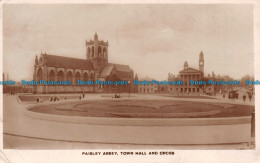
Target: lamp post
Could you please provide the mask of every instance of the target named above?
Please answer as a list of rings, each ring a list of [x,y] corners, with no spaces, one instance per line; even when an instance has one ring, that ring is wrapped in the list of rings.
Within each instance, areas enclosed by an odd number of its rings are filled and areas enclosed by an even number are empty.
[[[132,82],[128,81],[128,85],[129,97],[130,99],[130,87],[131,89],[130,84]]]

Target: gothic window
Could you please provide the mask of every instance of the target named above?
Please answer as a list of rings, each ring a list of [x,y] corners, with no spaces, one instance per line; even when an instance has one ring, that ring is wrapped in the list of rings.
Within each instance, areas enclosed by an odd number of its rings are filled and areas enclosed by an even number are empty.
[[[49,74],[49,81],[54,81],[55,73],[52,69]]]
[[[98,56],[101,57],[102,57],[102,49],[99,45],[98,50]]]
[[[107,52],[105,46],[103,49],[103,58],[106,58],[106,54]]]
[[[43,71],[40,67],[37,72],[37,77],[38,81],[41,80],[43,80]]]
[[[64,72],[60,70],[58,73],[57,78],[58,76],[58,81],[64,81]]]
[[[67,76],[67,80],[72,82],[72,73],[73,72],[69,71],[66,76]]]
[[[80,73],[78,71],[75,76],[75,82],[77,85],[78,81],[79,79],[80,81]]]
[[[93,59],[94,56],[94,47],[92,45],[92,50],[91,55]]]
[[[83,76],[83,80],[86,81],[88,80],[88,74],[85,72]]]
[[[87,50],[87,59],[90,59],[90,47],[88,47]]]

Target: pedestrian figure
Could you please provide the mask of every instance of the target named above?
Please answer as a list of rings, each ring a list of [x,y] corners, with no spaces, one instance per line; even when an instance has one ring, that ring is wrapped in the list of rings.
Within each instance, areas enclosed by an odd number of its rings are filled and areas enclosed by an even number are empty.
[[[246,99],[246,94],[244,94],[243,96],[243,100],[245,103]]]
[[[225,94],[223,94],[223,98],[225,98]]]
[[[250,102],[251,102],[252,96],[250,92],[249,97]]]

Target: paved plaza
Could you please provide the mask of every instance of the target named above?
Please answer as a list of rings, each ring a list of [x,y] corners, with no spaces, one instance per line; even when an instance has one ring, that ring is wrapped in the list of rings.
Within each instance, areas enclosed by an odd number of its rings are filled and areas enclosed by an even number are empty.
[[[132,144],[120,144],[100,143],[96,143],[76,141],[65,141],[68,134],[74,135],[79,133],[74,133],[80,128],[84,129],[84,124],[75,124],[51,121],[44,120],[26,116],[23,110],[27,107],[35,103],[22,102],[18,100],[17,96],[12,96],[4,95],[3,99],[4,103],[3,109],[4,115],[3,119],[4,121],[4,148],[7,149],[73,149],[154,149],[160,149],[158,148],[167,149],[248,149],[253,148],[253,145],[246,143],[235,144],[213,145],[144,145],[140,144],[136,145]],[[137,100],[170,100],[175,101],[211,102],[237,104],[245,105],[249,106],[253,106],[253,103],[236,100],[221,99],[199,98],[195,99],[183,98],[168,97],[159,95],[131,94],[130,99]],[[71,101],[71,103],[78,101],[82,101],[86,102],[95,100],[97,101],[106,99],[109,100],[117,100],[117,101],[129,99],[129,96],[125,95],[120,99],[112,99],[112,95],[86,94],[85,98],[80,100],[78,99],[69,99],[65,102]],[[43,102],[47,104],[59,103],[63,103],[65,101],[63,100],[57,102]]]

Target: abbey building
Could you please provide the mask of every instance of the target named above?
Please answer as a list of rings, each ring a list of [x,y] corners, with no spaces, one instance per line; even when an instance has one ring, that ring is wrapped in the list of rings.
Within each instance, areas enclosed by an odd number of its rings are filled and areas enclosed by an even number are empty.
[[[58,86],[50,85],[38,85],[34,86],[33,93],[69,93],[92,92],[126,92],[131,91],[132,83],[134,79],[134,72],[129,65],[126,65],[111,63],[108,62],[109,53],[108,52],[109,42],[107,41],[99,40],[98,36],[95,32],[94,40],[86,41],[86,59],[80,59],[48,54],[41,54],[38,59],[37,54],[35,59],[33,80],[38,81],[42,80],[47,81],[71,81],[71,85],[62,85]],[[86,86],[78,85],[78,80],[89,81],[87,80],[93,81],[98,80],[103,81],[107,80],[114,81],[118,81],[123,80],[128,82],[128,85],[120,86],[120,88],[114,85],[110,86],[102,85],[90,85]]]

